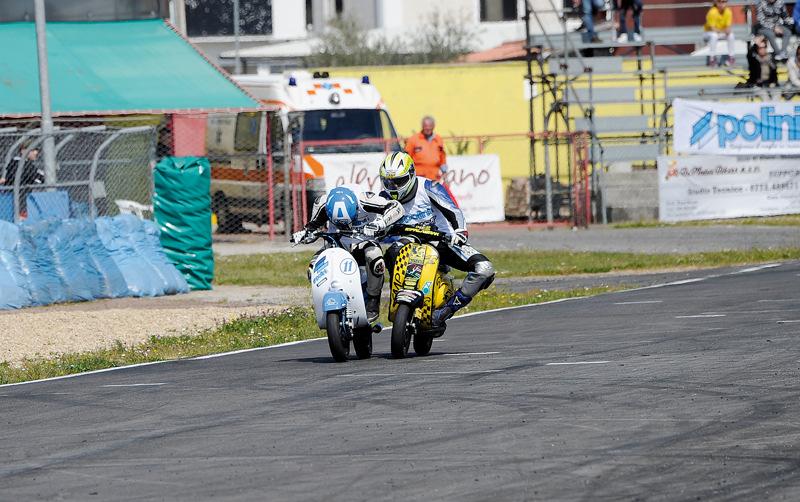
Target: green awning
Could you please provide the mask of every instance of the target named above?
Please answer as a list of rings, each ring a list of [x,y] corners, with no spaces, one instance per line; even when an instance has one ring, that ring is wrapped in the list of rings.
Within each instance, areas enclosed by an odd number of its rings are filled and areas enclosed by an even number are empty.
[[[162,20],[111,22],[55,22],[47,24],[47,43],[53,116],[100,115],[142,113],[184,113],[206,111],[239,111],[259,109],[260,105]],[[0,23],[0,117],[39,116],[40,108],[35,23]]]

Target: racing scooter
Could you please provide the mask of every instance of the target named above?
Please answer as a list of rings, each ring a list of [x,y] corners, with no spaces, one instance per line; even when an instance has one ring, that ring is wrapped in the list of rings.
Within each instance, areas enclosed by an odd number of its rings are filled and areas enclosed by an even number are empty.
[[[447,238],[447,234],[428,227],[399,225],[391,230],[391,234],[410,238],[414,240],[400,249],[392,272],[389,311],[389,319],[393,322],[391,341],[391,353],[394,358],[403,358],[407,356],[412,338],[416,354],[423,356],[429,354],[434,338],[443,336],[445,329],[432,327],[432,315],[434,310],[443,306],[454,293],[453,281],[446,268],[441,266],[439,254],[433,244]]]
[[[346,361],[350,353],[351,340],[357,356],[361,360],[372,356],[372,332],[380,332],[382,328],[379,324],[369,325],[364,298],[366,283],[366,269],[359,266],[355,259],[341,242],[342,236],[358,236],[356,232],[340,231],[338,232],[316,232],[315,236],[324,239],[330,246],[322,251],[314,261],[310,273],[313,304],[319,328],[326,330],[330,351],[337,363]]]

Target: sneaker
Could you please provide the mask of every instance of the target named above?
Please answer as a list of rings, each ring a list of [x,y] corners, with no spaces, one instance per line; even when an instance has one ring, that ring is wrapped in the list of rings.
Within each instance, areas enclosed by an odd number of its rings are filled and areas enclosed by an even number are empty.
[[[638,33],[633,33],[633,40],[636,42],[640,42],[643,40],[642,36]]]
[[[716,57],[710,57],[708,61],[708,66],[713,68],[718,66],[718,62]]]
[[[727,67],[731,67],[735,65],[735,58],[731,56],[730,55],[724,64]]]
[[[628,37],[627,33],[622,33],[618,36],[617,41],[619,43],[627,43],[628,41]]]
[[[591,38],[590,42],[593,43],[601,43],[602,41],[599,37],[598,35],[594,34]]]
[[[376,321],[379,316],[380,308],[380,297],[367,296],[365,304],[366,309],[367,313],[367,319],[369,323]]]

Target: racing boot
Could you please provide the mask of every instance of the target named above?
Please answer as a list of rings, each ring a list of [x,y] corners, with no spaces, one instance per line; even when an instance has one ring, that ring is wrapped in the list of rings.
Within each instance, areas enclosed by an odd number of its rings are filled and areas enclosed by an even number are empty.
[[[472,298],[463,294],[459,288],[455,293],[447,302],[444,306],[434,311],[432,318],[432,326],[435,328],[441,328],[446,326],[445,321],[452,317],[456,312],[468,304],[469,304]]]
[[[380,308],[380,296],[375,296],[367,295],[365,304],[367,315],[367,319],[369,323],[375,322],[379,316]]]

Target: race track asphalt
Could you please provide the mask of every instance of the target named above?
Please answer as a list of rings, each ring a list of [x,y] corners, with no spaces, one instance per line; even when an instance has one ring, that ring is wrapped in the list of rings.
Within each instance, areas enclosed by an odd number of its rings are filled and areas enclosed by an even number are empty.
[[[0,498],[4,500],[784,500],[800,500],[800,263],[793,262],[670,285],[452,319],[446,336],[434,344],[433,356],[391,360],[387,333],[375,338],[376,355],[370,360],[333,364],[324,340],[215,358],[164,363],[46,382],[0,387]]]

